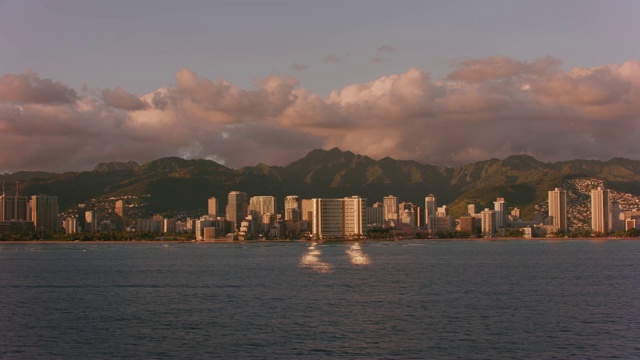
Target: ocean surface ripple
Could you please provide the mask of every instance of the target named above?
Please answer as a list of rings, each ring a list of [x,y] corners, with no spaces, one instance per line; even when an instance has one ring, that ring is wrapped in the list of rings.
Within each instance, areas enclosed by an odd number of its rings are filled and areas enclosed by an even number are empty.
[[[175,359],[309,359],[328,358],[365,359],[489,359],[532,359],[640,358],[640,241],[497,241],[493,242],[408,240],[393,242],[278,242],[206,244],[108,243],[0,244],[0,359],[112,359],[116,358]]]

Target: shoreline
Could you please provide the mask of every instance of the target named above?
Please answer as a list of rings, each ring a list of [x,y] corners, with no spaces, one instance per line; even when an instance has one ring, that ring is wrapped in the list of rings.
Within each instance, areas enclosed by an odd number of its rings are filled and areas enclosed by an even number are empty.
[[[179,243],[190,244],[213,244],[218,243],[231,244],[235,243],[239,244],[250,243],[308,243],[367,242],[402,241],[436,241],[440,242],[457,241],[491,242],[510,241],[572,241],[639,241],[640,237],[603,237],[581,238],[556,238],[552,237],[532,238],[527,239],[519,238],[495,237],[497,238],[425,238],[419,239],[413,238],[391,239],[340,239],[322,240],[304,239],[288,240],[284,239],[272,240],[209,240],[205,241],[187,240],[169,240],[165,239],[161,240],[90,240],[86,241],[68,240],[0,240],[0,245],[5,244],[106,244],[119,244],[128,243],[133,244],[150,243],[167,244],[171,243],[175,244]]]

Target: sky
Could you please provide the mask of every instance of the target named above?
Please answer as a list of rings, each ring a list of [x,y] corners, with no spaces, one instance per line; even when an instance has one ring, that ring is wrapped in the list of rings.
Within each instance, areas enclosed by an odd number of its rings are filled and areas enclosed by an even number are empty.
[[[448,166],[524,153],[548,162],[576,159],[608,160],[613,157],[640,158],[640,1],[583,0],[389,1],[188,0],[182,1],[0,0],[0,173],[24,170],[65,171],[88,171],[100,162],[133,160],[142,163],[168,156],[209,159],[233,168],[259,164],[286,165],[314,149],[337,147],[377,159],[388,157]]]

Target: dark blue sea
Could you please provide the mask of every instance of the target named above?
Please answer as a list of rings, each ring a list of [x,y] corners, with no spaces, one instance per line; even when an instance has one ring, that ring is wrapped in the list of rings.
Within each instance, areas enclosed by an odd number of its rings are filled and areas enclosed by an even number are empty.
[[[333,359],[640,359],[640,241],[409,241],[376,242],[170,243],[110,243],[0,244],[0,359]]]

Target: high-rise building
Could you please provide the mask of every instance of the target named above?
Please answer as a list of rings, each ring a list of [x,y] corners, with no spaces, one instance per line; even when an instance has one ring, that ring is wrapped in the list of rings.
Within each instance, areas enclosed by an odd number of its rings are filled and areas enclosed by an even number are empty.
[[[368,207],[366,211],[366,221],[368,225],[376,225],[381,226],[384,222],[384,208],[381,202],[376,202],[372,207]]]
[[[59,228],[58,213],[58,196],[38,195],[31,196],[32,219],[36,230],[40,231],[57,232]]]
[[[248,213],[248,197],[246,193],[238,191],[233,191],[228,194],[228,200],[226,208],[226,218],[233,223],[233,227],[235,230],[239,229],[240,223],[243,219],[244,220]]]
[[[115,212],[116,216],[115,221],[115,227],[116,231],[125,231],[126,229],[126,224],[125,211],[126,205],[124,201],[125,200],[118,200],[115,204]]]
[[[421,207],[416,205],[414,207],[415,226],[418,227],[422,227],[424,222],[423,212]]]
[[[5,194],[5,189],[3,183],[2,193],[0,196],[0,221],[27,221],[30,219],[28,198],[25,196],[20,196],[18,190],[18,183],[16,186],[16,194],[12,196]]]
[[[301,202],[301,221],[306,221],[310,223],[310,227],[313,220],[313,211],[314,207],[312,199],[302,199]]]
[[[218,215],[218,202],[216,198],[214,197],[210,197],[208,200],[208,215],[213,218],[216,218]]]
[[[296,222],[300,220],[300,216],[301,206],[299,197],[296,195],[285,196],[284,204],[285,216],[285,221],[292,221]]]
[[[398,198],[392,195],[390,195],[383,198],[384,214],[384,222],[396,224],[398,220],[398,208],[399,204],[398,202]]]
[[[567,206],[567,192],[560,188],[556,188],[552,191],[548,191],[548,213],[550,220],[550,224],[557,227],[558,231],[566,232],[568,229]]]
[[[517,207],[515,207],[511,210],[510,215],[510,216],[512,220],[516,220],[521,218],[521,209]]]
[[[425,206],[424,210],[425,220],[425,225],[426,223],[428,229],[432,229],[431,222],[431,218],[437,216],[437,199],[435,195],[431,194],[425,198]]]
[[[472,216],[464,216],[459,218],[459,231],[471,234],[475,232],[475,221],[476,219]]]
[[[77,231],[77,219],[74,217],[67,217],[63,222],[63,227],[65,231],[66,234],[70,234],[78,232]]]
[[[496,228],[500,228],[505,227],[506,223],[507,209],[507,204],[504,198],[499,197],[494,203],[495,219],[495,226]]]
[[[611,204],[611,212],[612,216],[611,227],[611,231],[616,232],[621,231],[625,231],[625,222],[624,224],[625,216],[623,210],[622,212],[622,207],[620,203],[614,200]]]
[[[81,232],[88,231],[86,225],[86,216],[85,218],[86,205],[84,204],[78,204],[77,211],[77,227],[79,232]]]
[[[318,198],[312,199],[313,207],[312,235],[314,239],[328,239],[333,238],[338,239],[353,238],[363,235],[364,223],[364,211],[366,204],[366,199],[356,196],[339,199],[324,199]]]
[[[277,210],[276,205],[276,198],[272,196],[255,196],[250,198],[248,210],[248,214],[253,216],[253,219],[259,221],[264,214],[276,214]]]
[[[611,208],[610,195],[609,191],[603,187],[599,187],[591,191],[591,208],[592,216],[591,227],[594,232],[605,233],[611,231]]]
[[[474,204],[468,204],[467,207],[467,214],[468,212],[469,216],[473,216],[472,217],[476,215],[476,205]]]
[[[98,232],[97,214],[95,211],[83,210],[82,212],[84,215],[85,220],[84,221],[85,227],[82,231],[91,232]]]
[[[168,233],[172,234],[177,232],[176,229],[176,223],[175,219],[171,219],[165,218],[163,221],[162,229],[162,233]]]
[[[362,236],[364,232],[366,208],[366,200],[358,196],[353,196],[343,198],[344,204],[344,236],[347,237]]]
[[[399,204],[398,218],[398,223],[410,227],[416,227],[415,211],[415,207],[413,203],[407,202],[403,202]]]
[[[482,234],[487,235],[491,235],[495,233],[497,228],[496,225],[496,210],[490,210],[489,208],[485,208],[485,210],[480,213],[481,217],[481,224]]]
[[[449,210],[447,206],[448,205],[442,205],[444,206],[437,207],[436,214],[437,217],[445,217],[449,216]]]

